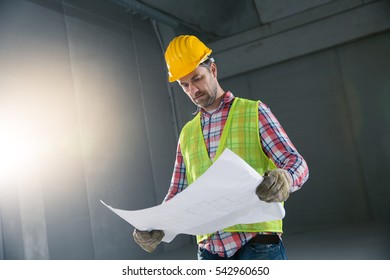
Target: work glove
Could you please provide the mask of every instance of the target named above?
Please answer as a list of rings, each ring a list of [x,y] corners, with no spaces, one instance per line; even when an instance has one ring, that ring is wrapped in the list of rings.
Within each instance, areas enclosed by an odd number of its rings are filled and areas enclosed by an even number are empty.
[[[267,202],[282,202],[287,200],[289,196],[290,192],[290,188],[292,185],[292,179],[290,174],[286,170],[280,169],[276,169],[269,171],[265,172],[264,179],[256,189],[256,193],[260,200]]]
[[[138,231],[140,230],[135,229],[133,233],[133,237],[136,243],[142,248],[146,251],[150,253],[154,251],[157,246],[161,241],[165,234],[162,230],[143,231]]]

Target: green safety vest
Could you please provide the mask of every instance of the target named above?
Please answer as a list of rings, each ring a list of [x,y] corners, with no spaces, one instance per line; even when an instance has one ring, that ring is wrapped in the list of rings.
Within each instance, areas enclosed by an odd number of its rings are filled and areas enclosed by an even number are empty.
[[[218,158],[225,149],[227,147],[242,158],[261,175],[263,176],[265,171],[276,169],[274,162],[268,158],[262,149],[259,134],[258,107],[259,101],[254,101],[235,97],[230,110],[229,115],[222,133],[214,161]],[[210,160],[203,136],[200,119],[200,111],[195,117],[184,126],[180,134],[180,146],[186,168],[186,177],[188,186],[199,177],[214,163]],[[282,219],[273,221],[250,224],[239,224],[223,229],[226,232],[282,232]],[[196,236],[198,243],[212,234]]]

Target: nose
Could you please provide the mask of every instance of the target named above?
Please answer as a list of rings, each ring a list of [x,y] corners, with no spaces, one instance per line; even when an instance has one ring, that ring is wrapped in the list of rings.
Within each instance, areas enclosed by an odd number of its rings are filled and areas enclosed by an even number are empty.
[[[197,87],[192,84],[189,84],[189,94],[190,92],[191,96],[195,96],[196,94],[199,90]]]

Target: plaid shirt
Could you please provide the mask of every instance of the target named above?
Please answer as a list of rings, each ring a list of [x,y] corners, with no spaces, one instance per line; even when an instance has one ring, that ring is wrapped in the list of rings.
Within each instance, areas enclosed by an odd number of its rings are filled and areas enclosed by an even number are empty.
[[[309,173],[306,162],[296,150],[284,130],[267,105],[263,103],[259,103],[259,116],[260,140],[265,153],[275,164],[279,168],[285,169],[291,174],[293,181],[293,185],[290,191],[293,192],[299,189],[308,178]],[[227,92],[224,97],[218,109],[210,114],[202,109],[197,109],[201,111],[201,122],[205,143],[211,160],[215,157],[223,129],[225,125],[234,96],[231,92]],[[253,237],[258,233],[225,232],[221,230],[212,235],[207,239],[201,242],[199,246],[204,248],[212,253],[217,254],[222,257],[230,257]],[[179,142],[177,148],[177,154],[171,184],[164,201],[169,200],[187,187],[186,174],[186,169],[181,151]]]

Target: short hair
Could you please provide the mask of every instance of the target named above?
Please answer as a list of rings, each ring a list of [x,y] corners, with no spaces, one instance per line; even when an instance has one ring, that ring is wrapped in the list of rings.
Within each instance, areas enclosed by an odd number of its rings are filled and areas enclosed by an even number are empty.
[[[204,68],[210,69],[212,63],[215,62],[214,58],[210,57],[209,56],[206,60],[199,64],[199,66],[206,67]]]

